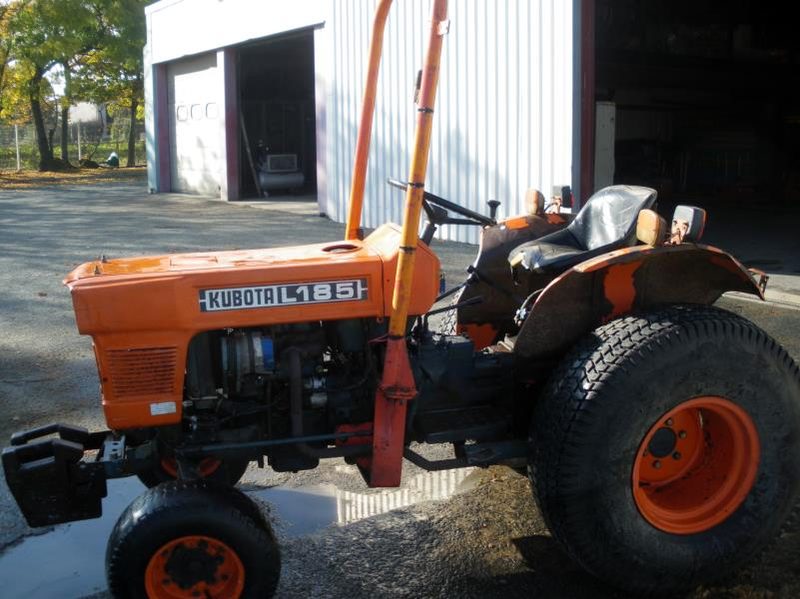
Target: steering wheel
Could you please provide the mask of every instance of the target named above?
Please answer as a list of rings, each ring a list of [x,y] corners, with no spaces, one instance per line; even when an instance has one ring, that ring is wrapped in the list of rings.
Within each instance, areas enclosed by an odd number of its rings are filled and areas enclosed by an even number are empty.
[[[437,227],[442,224],[460,224],[478,226],[486,226],[496,224],[495,219],[470,210],[427,191],[423,191],[423,207],[429,222],[433,226],[430,235],[431,239]],[[406,192],[407,184],[400,180],[388,178],[388,184]],[[453,218],[449,216],[448,211],[452,211],[464,218]],[[423,241],[430,242],[424,238],[428,235],[429,226],[423,234]]]

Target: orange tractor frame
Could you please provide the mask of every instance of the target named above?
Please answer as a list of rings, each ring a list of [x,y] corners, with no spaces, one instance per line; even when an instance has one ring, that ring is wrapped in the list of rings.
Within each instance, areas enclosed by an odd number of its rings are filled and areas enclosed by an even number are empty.
[[[709,582],[742,564],[781,529],[800,493],[800,370],[784,350],[754,324],[711,306],[724,292],[738,291],[762,298],[767,279],[717,248],[699,244],[707,216],[700,207],[678,206],[669,228],[658,214],[654,189],[618,185],[596,192],[575,215],[544,206],[540,194],[531,193],[528,214],[497,220],[494,202],[487,217],[424,190],[443,40],[449,29],[446,0],[433,0],[427,50],[416,99],[416,136],[407,182],[389,181],[406,192],[403,227],[387,224],[364,237],[361,216],[382,40],[391,0],[381,0],[375,16],[344,241],[296,247],[95,260],[67,275],[79,333],[92,336],[108,430],[95,432],[60,423],[14,434],[2,457],[7,482],[29,524],[42,526],[100,516],[107,479],[136,475],[150,488],[123,512],[109,540],[105,569],[114,597],[267,597],[276,592],[281,556],[270,524],[255,504],[233,487],[252,460],[281,472],[311,469],[323,458],[342,458],[359,467],[370,487],[400,485],[404,458],[427,470],[502,464],[528,471],[536,500],[554,537],[569,556],[606,583],[641,593],[672,593]],[[430,248],[437,226],[447,223],[481,227],[481,245],[464,282],[440,295],[439,260]],[[417,450],[420,443],[450,443],[454,457],[430,461]],[[443,325],[432,331],[428,319],[444,312]],[[431,309],[449,296],[450,305]],[[420,237],[421,214],[428,222]]]

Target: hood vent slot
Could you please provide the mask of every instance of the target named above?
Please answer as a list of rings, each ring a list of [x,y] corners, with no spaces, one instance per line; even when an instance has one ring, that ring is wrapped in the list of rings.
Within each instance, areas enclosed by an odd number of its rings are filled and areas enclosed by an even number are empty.
[[[164,394],[171,394],[173,390],[177,359],[177,347],[162,347],[125,350],[110,350],[106,352],[111,376],[111,384],[115,397],[125,397]]]

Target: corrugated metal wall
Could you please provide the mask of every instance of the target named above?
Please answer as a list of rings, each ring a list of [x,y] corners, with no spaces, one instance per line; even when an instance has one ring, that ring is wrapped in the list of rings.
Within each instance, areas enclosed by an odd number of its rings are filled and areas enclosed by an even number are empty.
[[[486,212],[486,200],[497,199],[503,203],[500,215],[523,213],[525,189],[535,186],[549,197],[553,186],[571,184],[573,63],[572,2],[561,0],[451,0],[450,7],[451,28],[445,42],[426,189],[477,211]],[[430,10],[430,1],[397,0],[388,20],[366,190],[363,224],[372,228],[389,219],[400,223],[403,193],[385,184],[387,177],[407,178],[416,109],[411,102],[416,74],[422,63]],[[376,0],[332,2],[331,21],[325,24],[330,34],[331,69],[326,105],[326,147],[327,210],[330,217],[343,222],[345,218],[371,23]],[[473,227],[455,226],[443,228],[441,237],[477,243],[477,231]]]

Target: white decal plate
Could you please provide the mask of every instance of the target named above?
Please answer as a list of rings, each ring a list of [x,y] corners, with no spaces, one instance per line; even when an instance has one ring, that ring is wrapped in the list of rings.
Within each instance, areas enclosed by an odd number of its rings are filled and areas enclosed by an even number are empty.
[[[167,402],[151,403],[150,406],[150,410],[151,416],[158,416],[163,415],[172,414],[176,413],[176,403],[171,401]]]
[[[199,304],[201,312],[208,312],[312,304],[366,300],[368,296],[367,279],[362,279],[314,282],[298,284],[285,284],[199,290]]]

